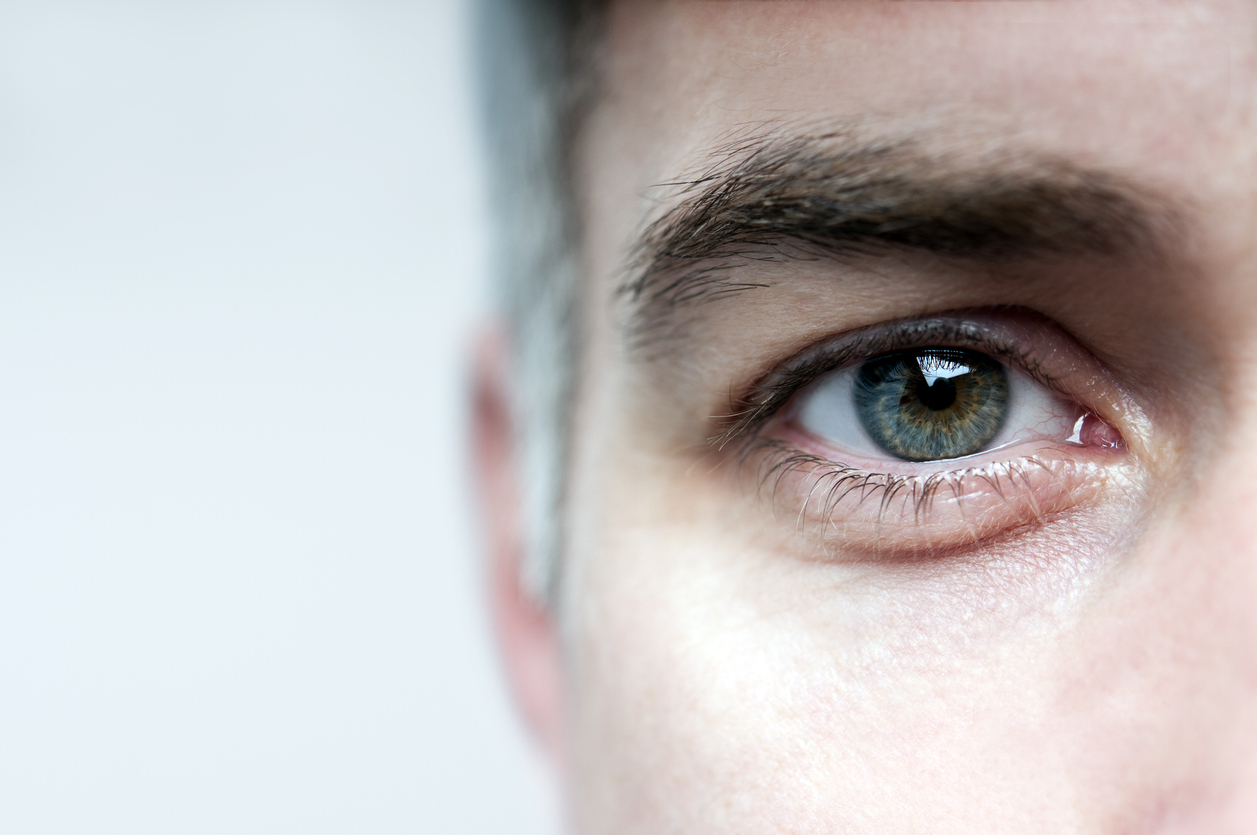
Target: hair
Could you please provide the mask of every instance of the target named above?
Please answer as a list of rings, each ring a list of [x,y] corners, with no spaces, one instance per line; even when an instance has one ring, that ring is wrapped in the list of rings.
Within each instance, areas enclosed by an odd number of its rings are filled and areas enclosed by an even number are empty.
[[[476,30],[480,82],[489,156],[489,190],[495,235],[491,264],[495,302],[506,320],[511,355],[512,405],[523,491],[526,544],[521,580],[526,591],[543,603],[555,601],[559,582],[571,405],[576,383],[579,334],[577,315],[580,229],[572,192],[571,153],[595,85],[595,45],[603,4],[597,0],[478,0]]]

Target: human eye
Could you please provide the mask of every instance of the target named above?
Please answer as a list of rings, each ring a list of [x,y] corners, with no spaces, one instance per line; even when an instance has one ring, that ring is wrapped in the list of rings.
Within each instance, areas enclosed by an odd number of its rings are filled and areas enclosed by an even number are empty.
[[[1138,409],[1092,356],[1051,322],[1023,313],[1005,311],[937,316],[876,326],[840,335],[803,350],[750,387],[720,441],[742,449],[741,460],[753,462],[757,483],[830,546],[850,552],[888,555],[973,548],[1002,535],[1042,527],[1095,504],[1138,476],[1127,435],[1137,440],[1142,428]]]

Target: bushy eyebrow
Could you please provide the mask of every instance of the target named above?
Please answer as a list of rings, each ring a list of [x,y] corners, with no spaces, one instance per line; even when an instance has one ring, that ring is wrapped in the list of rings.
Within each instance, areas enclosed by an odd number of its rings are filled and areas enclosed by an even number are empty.
[[[702,175],[666,185],[677,188],[669,209],[647,227],[633,248],[628,278],[619,289],[630,301],[629,341],[641,348],[677,335],[679,312],[692,306],[764,285],[740,279],[736,267],[757,258],[872,255],[889,250],[909,250],[969,261],[1006,262],[1046,256],[1148,256],[1159,249],[1171,216],[1162,202],[1123,177],[1047,156],[1008,152],[964,157],[930,153],[912,141],[860,140],[838,132],[813,136],[761,138],[719,151]]]

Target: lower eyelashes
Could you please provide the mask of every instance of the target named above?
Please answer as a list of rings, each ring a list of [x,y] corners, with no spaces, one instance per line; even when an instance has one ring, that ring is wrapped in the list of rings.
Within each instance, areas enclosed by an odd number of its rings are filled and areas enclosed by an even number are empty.
[[[758,445],[759,482],[778,509],[788,508],[800,533],[818,538],[827,552],[836,549],[858,558],[890,558],[935,557],[970,549],[1017,532],[1041,527],[1106,494],[1118,501],[1137,494],[1137,471],[1129,462],[1104,454],[1046,444],[1010,460],[987,461],[963,468],[929,473],[880,473],[831,461],[786,441],[764,439]]]

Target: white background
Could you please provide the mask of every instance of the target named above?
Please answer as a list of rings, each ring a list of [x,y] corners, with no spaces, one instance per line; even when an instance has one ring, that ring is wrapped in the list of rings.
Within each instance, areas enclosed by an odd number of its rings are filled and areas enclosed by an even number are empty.
[[[453,0],[284,2],[108,2],[0,3],[0,831],[7,833],[541,833],[555,829],[548,786],[504,699],[481,610],[464,450],[462,360],[482,295],[485,234],[465,7]]]

